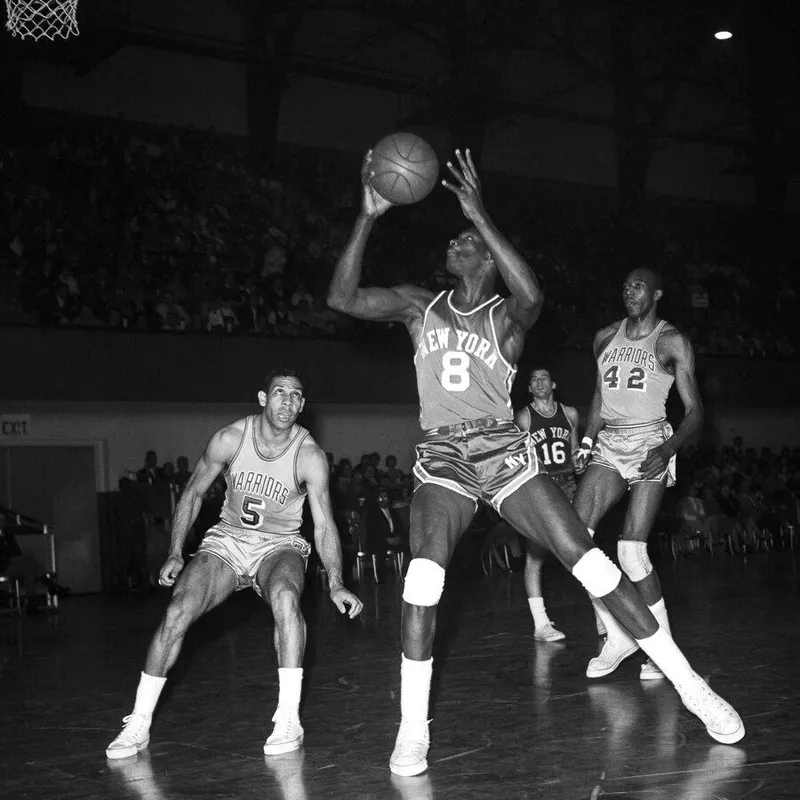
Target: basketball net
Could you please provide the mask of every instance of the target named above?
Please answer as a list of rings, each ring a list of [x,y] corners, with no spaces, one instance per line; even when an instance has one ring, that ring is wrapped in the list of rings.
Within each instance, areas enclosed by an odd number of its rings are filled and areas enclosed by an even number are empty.
[[[6,27],[13,35],[36,40],[46,38],[52,41],[57,37],[66,39],[71,35],[77,35],[79,31],[76,16],[78,0],[6,0],[7,18]]]

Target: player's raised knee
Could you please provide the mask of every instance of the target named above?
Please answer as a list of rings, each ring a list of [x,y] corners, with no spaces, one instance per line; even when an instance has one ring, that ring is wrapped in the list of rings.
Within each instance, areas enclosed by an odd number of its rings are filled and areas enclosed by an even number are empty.
[[[415,558],[410,561],[404,584],[403,599],[408,604],[429,607],[437,605],[442,594],[445,580],[445,570],[438,564],[430,559],[420,558]]]
[[[648,555],[646,542],[622,540],[618,542],[617,552],[620,566],[631,581],[638,582],[644,579],[654,570]]]
[[[572,574],[592,596],[599,598],[606,596],[617,588],[622,577],[620,569],[598,548],[594,547],[585,553],[572,568]]]

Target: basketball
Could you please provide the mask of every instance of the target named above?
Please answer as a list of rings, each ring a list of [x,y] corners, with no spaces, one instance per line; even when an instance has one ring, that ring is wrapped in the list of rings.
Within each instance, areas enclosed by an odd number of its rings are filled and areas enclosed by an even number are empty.
[[[372,149],[372,159],[370,167],[374,174],[372,186],[382,197],[394,204],[405,205],[419,202],[429,194],[436,184],[439,170],[438,159],[432,147],[423,139],[415,134],[404,132],[396,132],[380,140]]]

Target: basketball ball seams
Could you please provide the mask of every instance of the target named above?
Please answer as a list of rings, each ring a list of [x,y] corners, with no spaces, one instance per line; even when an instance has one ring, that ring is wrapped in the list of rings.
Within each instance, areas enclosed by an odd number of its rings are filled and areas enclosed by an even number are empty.
[[[415,134],[404,132],[398,132],[389,135],[377,143],[372,151],[372,165],[374,170],[372,184],[376,191],[391,202],[400,205],[418,202],[428,195],[436,185],[439,169],[438,159],[430,144]]]

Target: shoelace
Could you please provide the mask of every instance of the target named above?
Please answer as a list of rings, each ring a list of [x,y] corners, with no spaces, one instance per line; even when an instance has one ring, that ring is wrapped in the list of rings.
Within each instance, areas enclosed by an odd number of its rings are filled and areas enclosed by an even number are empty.
[[[404,753],[412,752],[427,746],[427,733],[426,726],[419,724],[405,726],[398,737],[396,745],[397,751]]]
[[[140,714],[133,713],[122,718],[124,725],[122,731],[114,742],[125,742],[138,737],[141,733],[146,721],[144,716]]]
[[[299,726],[299,722],[290,717],[280,717],[275,720],[275,726],[272,734],[269,738],[289,739],[295,725]]]
[[[711,723],[725,723],[730,721],[731,717],[728,704],[708,687],[702,684],[699,684],[686,694],[689,700],[704,704],[702,708],[698,708],[698,715],[703,714]]]

